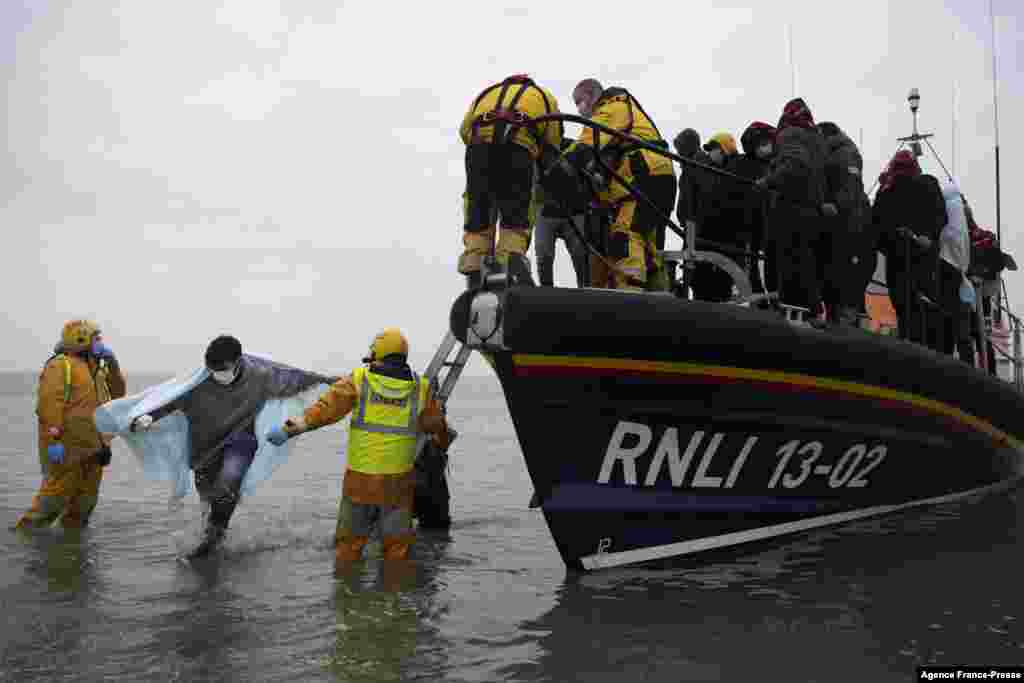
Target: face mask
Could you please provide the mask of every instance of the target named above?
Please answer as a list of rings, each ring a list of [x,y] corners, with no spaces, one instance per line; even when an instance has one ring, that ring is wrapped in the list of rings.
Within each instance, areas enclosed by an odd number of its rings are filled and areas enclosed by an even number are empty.
[[[724,152],[720,149],[716,148],[709,152],[709,156],[713,162],[717,165],[721,165],[724,159]]]
[[[757,148],[757,155],[763,158],[771,156],[773,151],[773,147],[772,143],[764,143]]]
[[[223,385],[229,385],[234,381],[238,374],[239,364],[237,363],[229,369],[223,370],[211,370],[211,376],[216,383]]]
[[[592,115],[592,108],[590,100],[588,96],[585,95],[578,98],[579,99],[574,98],[574,102],[576,105],[579,115],[588,118]]]
[[[109,355],[109,350],[99,338],[95,338],[92,342],[91,348],[91,352],[94,357],[99,358]]]

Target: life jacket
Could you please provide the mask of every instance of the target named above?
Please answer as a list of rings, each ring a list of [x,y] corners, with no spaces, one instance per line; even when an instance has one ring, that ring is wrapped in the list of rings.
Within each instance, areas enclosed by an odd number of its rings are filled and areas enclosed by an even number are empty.
[[[525,128],[537,144],[539,149],[544,149],[543,139],[536,129],[536,124],[523,112],[515,109],[520,100],[530,87],[537,89],[544,103],[546,114],[552,114],[550,102],[545,94],[530,77],[524,74],[519,74],[508,77],[499,83],[490,86],[480,93],[474,101],[473,110],[477,108],[482,100],[494,90],[500,88],[496,105],[493,109],[479,114],[473,119],[471,126],[471,143],[475,144],[480,142],[479,130],[483,127],[493,126],[494,130],[491,142],[495,144],[506,143],[518,128]],[[509,87],[515,85],[521,86],[506,106],[505,99]]]
[[[402,380],[378,374],[367,368],[357,368],[353,373],[353,382],[358,388],[359,398],[351,419],[347,455],[349,469],[366,474],[399,474],[411,471],[414,465],[418,428],[418,419],[429,399],[429,384],[413,372],[413,380]]]
[[[95,371],[91,373],[96,391],[98,404],[108,403],[112,398],[108,380],[109,371],[105,359],[99,359]],[[66,404],[72,398],[71,362],[66,353],[60,352],[48,359],[44,366],[52,360],[58,360],[62,362],[63,370],[63,399]]]
[[[594,105],[595,112],[602,104],[613,102],[617,100],[625,103],[627,114],[627,124],[621,132],[627,135],[631,135],[637,122],[636,110],[640,112],[657,135],[657,140],[645,140],[650,144],[668,150],[668,145],[661,134],[654,121],[646,112],[637,100],[625,88],[617,87],[607,88],[597,100]],[[608,135],[596,130],[593,133],[595,143],[594,152],[599,154],[604,163],[614,170],[619,168],[624,158],[636,152],[644,152],[644,148],[630,141],[613,136],[610,141],[604,145],[600,146],[601,135]]]

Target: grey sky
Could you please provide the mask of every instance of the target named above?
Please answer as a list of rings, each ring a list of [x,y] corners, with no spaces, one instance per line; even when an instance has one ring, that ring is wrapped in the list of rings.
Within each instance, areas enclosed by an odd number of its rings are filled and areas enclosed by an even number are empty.
[[[0,219],[6,238],[2,271],[4,339],[0,370],[35,370],[46,357],[65,319],[86,315],[98,320],[127,371],[180,371],[197,365],[208,339],[225,331],[237,335],[246,347],[301,366],[338,371],[354,366],[379,327],[398,324],[410,338],[414,365],[424,366],[446,330],[449,305],[464,285],[454,268],[461,246],[462,145],[456,131],[468,102],[482,87],[510,73],[527,71],[555,93],[563,110],[573,112],[570,89],[583,76],[630,88],[668,138],[690,125],[705,138],[722,129],[738,134],[754,119],[774,123],[792,91],[785,32],[791,24],[797,88],[819,120],[833,120],[863,145],[866,175],[872,181],[912,124],[905,100],[910,86],[921,90],[920,129],[936,134],[935,147],[950,167],[954,84],[958,85],[956,174],[982,225],[995,225],[991,61],[988,4],[969,0],[825,2],[536,2],[452,4],[239,0],[230,1],[83,3],[26,1],[0,4],[0,68],[7,88],[6,154],[0,162]],[[1004,246],[1024,264],[1024,240],[1018,234],[1022,101],[1020,4],[1015,0],[996,0]],[[559,252],[556,281],[573,283],[569,259]],[[1006,277],[1012,303],[1022,303],[1021,274]],[[929,156],[925,170],[943,177]],[[470,372],[488,372],[477,360]]]

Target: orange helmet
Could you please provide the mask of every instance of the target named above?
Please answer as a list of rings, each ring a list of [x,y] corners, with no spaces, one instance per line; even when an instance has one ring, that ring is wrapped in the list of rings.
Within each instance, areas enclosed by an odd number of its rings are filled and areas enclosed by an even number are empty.
[[[100,329],[96,323],[90,320],[82,319],[68,321],[64,326],[61,335],[61,343],[65,351],[71,352],[84,350],[90,346],[94,336],[100,333]]]

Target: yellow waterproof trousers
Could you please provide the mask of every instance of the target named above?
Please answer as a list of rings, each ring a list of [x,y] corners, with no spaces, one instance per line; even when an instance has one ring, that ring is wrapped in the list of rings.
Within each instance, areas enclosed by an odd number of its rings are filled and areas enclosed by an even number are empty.
[[[64,528],[85,528],[97,504],[100,485],[103,474],[103,466],[91,461],[77,463],[49,464],[40,488],[33,499],[31,507],[17,522],[17,528],[39,528],[50,527],[59,517]]]

